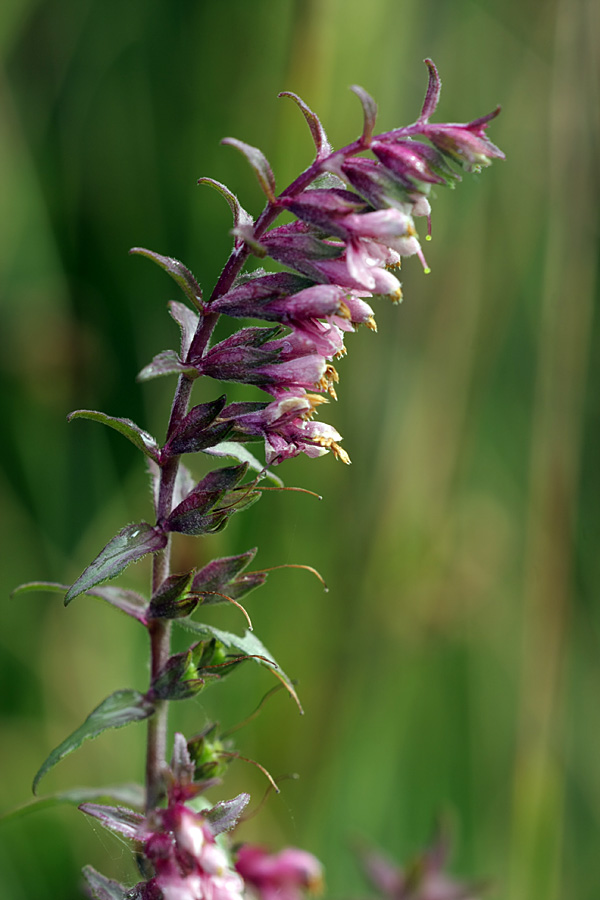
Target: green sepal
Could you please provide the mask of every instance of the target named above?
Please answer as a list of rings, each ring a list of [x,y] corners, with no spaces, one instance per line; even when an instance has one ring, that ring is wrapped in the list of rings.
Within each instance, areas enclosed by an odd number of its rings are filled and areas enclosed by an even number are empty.
[[[108,426],[123,435],[147,456],[159,463],[160,455],[160,449],[158,443],[152,435],[142,429],[129,419],[110,416],[102,412],[93,410],[75,410],[67,416],[68,423],[74,419],[79,418],[92,420]]]
[[[284,685],[298,706],[301,714],[303,714],[303,710],[291,680],[276,662],[270,653],[252,632],[246,631],[242,637],[202,623],[195,622],[187,617],[174,620],[176,624],[204,638],[214,638],[223,645],[226,650],[231,650],[243,656],[252,657],[256,662],[272,671]]]
[[[36,793],[38,784],[43,776],[62,759],[80,747],[85,740],[94,738],[109,728],[118,728],[135,721],[140,721],[151,716],[155,712],[154,704],[144,695],[134,690],[126,689],[114,692],[92,711],[83,724],[51,752],[35,776],[33,783],[33,792]]]
[[[198,597],[189,595],[190,586],[195,574],[195,569],[187,573],[170,575],[163,582],[158,589],[152,596],[147,611],[147,618],[175,618],[189,615],[195,608],[199,601]]]

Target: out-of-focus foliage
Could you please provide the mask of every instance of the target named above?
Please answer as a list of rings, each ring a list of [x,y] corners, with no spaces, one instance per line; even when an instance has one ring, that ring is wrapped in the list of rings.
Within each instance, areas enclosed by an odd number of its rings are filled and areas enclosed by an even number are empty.
[[[322,117],[334,145],[354,139],[363,125],[360,107],[347,85],[361,83],[380,103],[379,127],[404,125],[418,115],[426,84],[425,55],[435,59],[444,83],[439,115],[446,121],[466,121],[504,105],[489,134],[508,160],[436,197],[428,278],[412,259],[404,265],[404,305],[376,309],[380,332],[351,335],[336,407],[327,416],[344,435],[352,469],[326,459],[291,461],[278,474],[324,495],[322,503],[300,494],[268,494],[220,535],[207,537],[201,552],[183,535],[177,545],[181,568],[258,546],[257,566],[302,562],[319,567],[331,589],[326,595],[306,573],[283,569],[247,601],[257,632],[299,684],[305,717],[281,691],[236,738],[243,753],[264,763],[275,776],[299,771],[240,831],[241,838],[302,844],[325,860],[332,897],[363,894],[349,844],[360,835],[402,861],[426,843],[437,811],[450,807],[459,826],[455,870],[467,879],[489,876],[502,899],[596,898],[600,876],[596,839],[600,825],[598,536],[600,347],[597,320],[599,7],[593,0],[455,0],[256,0],[162,0],[5,0],[0,13],[2,122],[0,214],[1,542],[2,807],[24,803],[40,761],[112,690],[147,688],[145,634],[138,624],[91,597],[79,597],[66,611],[52,594],[7,598],[15,584],[34,579],[73,581],[115,531],[149,515],[148,492],[138,452],[119,436],[86,421],[64,422],[72,408],[99,408],[162,434],[171,384],[135,385],[135,374],[177,331],[165,311],[175,287],[155,266],[126,252],[137,244],[183,260],[209,291],[229,251],[230,212],[222,197],[194,183],[202,175],[226,182],[254,214],[260,209],[261,192],[242,157],[218,141],[228,134],[263,149],[282,188],[311,160],[311,137],[295,105],[274,99],[280,90],[296,91]],[[63,806],[5,825],[0,842],[1,895],[8,900],[78,897],[80,865],[91,862],[117,879],[135,881],[130,851]],[[47,791],[138,779],[143,769],[144,724],[102,736],[47,776]],[[246,719],[271,684],[267,673],[249,665],[212,691],[174,710],[173,724],[192,735],[217,718],[225,730]],[[228,770],[223,797],[248,789],[256,806],[267,784],[259,771],[240,761]],[[212,625],[242,632],[240,613],[221,607],[210,612]],[[142,562],[124,575],[123,584],[143,590],[149,573]],[[195,403],[212,397],[200,386]]]

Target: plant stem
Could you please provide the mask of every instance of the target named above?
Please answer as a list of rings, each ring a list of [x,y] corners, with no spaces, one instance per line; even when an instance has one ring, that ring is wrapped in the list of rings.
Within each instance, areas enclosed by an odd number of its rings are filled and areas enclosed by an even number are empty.
[[[154,809],[160,801],[162,792],[162,770],[166,754],[168,701],[156,701],[156,713],[148,721],[146,772],[146,810]],[[163,619],[152,619],[148,625],[151,653],[151,685],[169,658],[170,653],[171,623]],[[156,513],[158,523],[164,521],[172,510],[173,496],[180,458],[176,456],[169,459],[162,467]],[[231,288],[252,251],[247,243],[242,243],[233,250],[213,290],[209,303],[225,293]],[[188,353],[188,360],[198,360],[206,353],[211,335],[219,317],[207,309],[205,315],[201,316]],[[193,381],[183,374],[179,379],[172,406],[167,435],[170,436],[187,413]],[[170,536],[166,547],[153,557],[152,592],[156,592],[162,583],[170,574],[171,541]],[[317,160],[307,169],[279,196],[290,196],[306,188],[323,170],[325,160]],[[276,200],[269,201],[254,225],[254,235],[257,239],[265,232],[282,210]],[[337,153],[355,153],[365,148],[360,139]]]

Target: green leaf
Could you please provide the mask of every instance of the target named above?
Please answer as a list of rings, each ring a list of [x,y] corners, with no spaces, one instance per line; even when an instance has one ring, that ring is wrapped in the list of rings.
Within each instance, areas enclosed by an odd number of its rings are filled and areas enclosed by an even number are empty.
[[[220,457],[228,457],[236,459],[242,463],[247,463],[251,469],[261,474],[277,485],[283,487],[283,482],[280,478],[270,471],[242,444],[235,442],[223,441],[211,447],[204,448],[203,452],[209,455]]]
[[[119,728],[132,722],[146,719],[154,713],[154,706],[143,694],[131,689],[117,691],[104,700],[97,708],[93,710],[81,726],[52,751],[35,776],[33,783],[33,792],[36,793],[38,784],[43,776],[62,759],[80,747],[85,740],[94,738],[109,728]]]
[[[191,272],[181,262],[174,258],[164,256],[144,248],[135,247],[130,250],[130,254],[142,255],[152,260],[171,276],[185,294],[199,311],[203,312],[204,306],[202,299],[202,291],[197,281]]]
[[[138,560],[147,554],[156,552],[164,548],[167,543],[166,535],[147,523],[144,522],[127,526],[111,539],[96,558],[84,571],[67,592],[65,599],[65,606],[79,595],[89,590],[104,581],[113,578],[121,572],[131,563]]]
[[[291,680],[274,660],[272,655],[252,632],[248,631],[242,636],[221,630],[206,624],[196,622],[188,618],[174,619],[176,624],[204,638],[214,638],[218,641],[228,650],[232,650],[245,656],[258,657],[255,661],[261,665],[271,670],[284,685],[298,706],[302,715],[303,710]]]
[[[13,821],[34,812],[60,805],[69,805],[78,806],[85,802],[109,800],[139,809],[143,809],[145,800],[145,792],[142,786],[134,783],[96,788],[77,788],[34,799],[16,808],[0,814],[0,822],[7,821]]]
[[[154,437],[142,429],[129,419],[113,417],[101,412],[93,410],[77,410],[67,415],[67,421],[71,422],[74,418],[83,418],[98,422],[112,428],[124,436],[146,455],[155,460],[159,461],[159,446]]]

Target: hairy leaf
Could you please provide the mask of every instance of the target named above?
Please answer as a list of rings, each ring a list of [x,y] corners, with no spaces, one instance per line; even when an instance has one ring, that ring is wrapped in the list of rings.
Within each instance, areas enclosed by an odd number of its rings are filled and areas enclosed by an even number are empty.
[[[241,205],[236,195],[231,192],[225,185],[209,177],[203,177],[198,180],[198,184],[206,184],[214,188],[221,193],[223,197],[227,200],[233,214],[234,227],[243,226],[253,226],[254,223],[252,217]]]
[[[278,97],[288,97],[296,103],[302,112],[310,129],[316,148],[316,159],[319,160],[330,154],[332,149],[330,145],[321,122],[319,118],[298,95],[289,91],[283,91],[278,94]]]
[[[424,61],[428,68],[429,72],[429,79],[426,94],[421,112],[418,121],[420,122],[427,121],[434,112],[438,104],[441,91],[441,81],[436,67],[431,59],[427,58]]]
[[[262,151],[235,138],[224,138],[221,143],[227,145],[232,146],[240,151],[246,158],[255,172],[262,188],[268,199],[274,201],[276,188],[275,179],[270,165]]]
[[[96,900],[126,900],[130,895],[127,889],[119,883],[102,875],[88,865],[84,867],[82,871],[91,892],[91,896]]]
[[[154,705],[143,694],[131,689],[117,691],[104,700],[97,708],[93,710],[81,726],[52,751],[35,776],[33,783],[33,792],[36,793],[38,784],[43,776],[62,759],[80,747],[85,740],[94,738],[109,728],[118,728],[135,721],[146,719],[154,713]]]
[[[216,835],[232,829],[237,824],[242,813],[250,800],[250,795],[244,792],[232,799],[227,801],[221,801],[203,814],[210,823],[212,832]]]
[[[168,375],[175,374],[179,375],[184,374],[191,378],[197,378],[199,373],[194,367],[184,364],[176,352],[172,350],[167,350],[160,353],[146,366],[138,373],[137,380],[141,382]]]
[[[0,821],[14,820],[34,812],[59,805],[72,805],[77,806],[88,801],[110,800],[125,804],[142,809],[145,801],[145,791],[142,785],[132,783],[98,788],[77,788],[34,799],[16,808],[0,814]]]
[[[135,247],[130,250],[130,254],[142,255],[152,260],[171,276],[197,309],[202,312],[204,308],[201,289],[197,281],[193,275],[181,262],[174,258],[164,256],[144,248]]]
[[[114,577],[119,574],[131,563],[138,560],[147,554],[156,552],[164,548],[167,543],[167,536],[147,522],[127,526],[111,539],[96,558],[85,570],[68,591],[65,598],[66,605],[80,594],[89,590],[104,581]]]
[[[360,86],[355,85],[350,88],[358,97],[363,107],[364,117],[363,139],[367,144],[370,140],[374,130],[377,113],[377,105],[373,98]]]
[[[104,424],[120,433],[128,439],[147,456],[157,461],[159,460],[159,446],[154,437],[142,429],[129,419],[110,416],[102,412],[91,410],[75,410],[67,416],[68,423],[74,419],[79,418],[87,419]]]
[[[146,821],[145,816],[139,813],[123,807],[107,806],[88,802],[84,802],[78,807],[81,811],[99,820],[106,829],[130,839],[140,839],[141,827]]]

